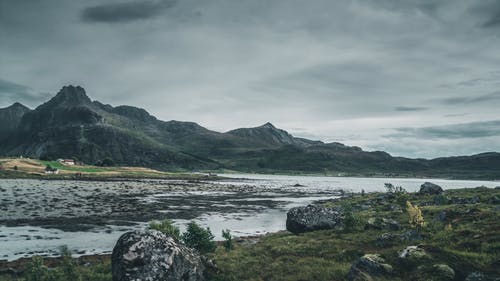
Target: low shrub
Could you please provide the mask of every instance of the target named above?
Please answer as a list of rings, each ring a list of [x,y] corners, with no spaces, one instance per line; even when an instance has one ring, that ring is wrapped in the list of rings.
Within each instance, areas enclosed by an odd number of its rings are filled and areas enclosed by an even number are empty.
[[[216,244],[214,240],[214,236],[210,230],[210,228],[204,228],[194,222],[190,222],[187,227],[186,232],[182,234],[182,240],[186,246],[196,249],[203,254],[209,253],[215,251],[216,247]]]
[[[156,221],[150,222],[149,226],[150,228],[151,229],[159,231],[173,238],[177,241],[180,241],[181,236],[180,235],[180,231],[178,227],[172,224],[174,222],[168,219],[164,220],[159,222]]]

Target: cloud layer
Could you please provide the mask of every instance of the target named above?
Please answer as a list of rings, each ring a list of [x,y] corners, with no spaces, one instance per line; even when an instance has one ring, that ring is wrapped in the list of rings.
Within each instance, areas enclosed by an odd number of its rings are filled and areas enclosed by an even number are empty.
[[[48,98],[43,93],[54,93],[65,84],[81,84],[92,98],[115,105],[126,104],[142,106],[161,119],[191,120],[218,131],[259,125],[269,121],[300,136],[345,143],[373,150],[385,150],[393,154],[415,157],[432,157],[500,150],[500,136],[484,134],[473,139],[462,134],[464,124],[480,124],[498,119],[500,75],[500,32],[500,2],[493,0],[476,1],[462,0],[353,0],[330,1],[326,0],[238,0],[162,0],[16,1],[0,0],[0,80],[0,107],[18,100],[32,107]],[[15,91],[9,83],[22,86]],[[456,137],[437,137],[441,133]]]
[[[120,22],[126,22],[138,20],[145,20],[159,15],[166,9],[172,6],[175,2],[166,0],[158,1],[136,1],[131,2],[104,4],[85,8],[82,12],[81,15],[82,20],[88,22],[105,22],[109,23]]]

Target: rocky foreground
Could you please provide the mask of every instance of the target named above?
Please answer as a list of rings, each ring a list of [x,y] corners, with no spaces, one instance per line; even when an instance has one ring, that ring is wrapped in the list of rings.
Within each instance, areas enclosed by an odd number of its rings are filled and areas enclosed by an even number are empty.
[[[294,208],[288,212],[287,231],[263,236],[257,239],[240,239],[232,251],[219,246],[214,253],[203,256],[159,232],[152,231],[127,233],[122,236],[115,247],[111,262],[98,280],[207,280],[465,280],[500,280],[500,188],[495,189],[482,187],[471,189],[449,190],[444,191],[438,186],[426,182],[418,193],[407,193],[402,189],[388,184],[386,193],[355,194],[339,199],[320,202],[314,205]],[[77,268],[77,272],[87,272],[99,266],[88,264]],[[0,280],[14,280],[5,278]]]

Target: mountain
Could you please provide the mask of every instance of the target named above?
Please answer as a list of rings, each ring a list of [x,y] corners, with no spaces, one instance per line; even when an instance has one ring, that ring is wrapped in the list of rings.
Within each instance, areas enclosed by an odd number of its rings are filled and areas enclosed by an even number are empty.
[[[40,158],[76,158],[87,163],[94,163],[107,157],[122,165],[148,166],[169,169],[217,168],[219,166],[211,161],[204,161],[170,148],[167,144],[160,141],[160,136],[168,133],[160,129],[164,122],[158,121],[144,110],[132,107],[114,107],[90,100],[82,87],[66,86],[52,99],[33,110],[25,113],[20,122],[16,131],[2,141],[2,147],[0,153],[6,155],[23,155]]]
[[[17,102],[6,108],[0,108],[0,140],[7,138],[11,134],[17,129],[22,118],[26,113],[31,110],[27,107]]]
[[[487,153],[471,156],[440,158],[431,160],[394,157],[387,153],[379,151],[369,152],[339,143],[326,143],[295,137],[269,123],[253,128],[241,128],[222,133],[209,130],[193,122],[169,121],[162,121],[149,114],[146,110],[131,106],[110,106],[90,99],[83,88],[76,86],[65,86],[52,99],[32,110],[18,104],[0,110],[0,133],[0,155],[14,156],[23,155],[31,157],[54,159],[59,158],[75,158],[87,163],[95,163],[109,157],[118,164],[151,167],[159,169],[179,170],[200,170],[229,169],[248,172],[297,172],[360,175],[426,176],[479,178],[500,178],[500,153]]]
[[[287,132],[283,130],[277,128],[269,122],[261,126],[253,128],[243,128],[232,130],[226,133],[228,134],[240,137],[248,140],[256,144],[263,146],[279,147],[285,145],[295,145],[305,147],[312,145],[321,144],[323,143],[319,141],[312,141],[305,139],[300,138],[296,138],[291,135]]]

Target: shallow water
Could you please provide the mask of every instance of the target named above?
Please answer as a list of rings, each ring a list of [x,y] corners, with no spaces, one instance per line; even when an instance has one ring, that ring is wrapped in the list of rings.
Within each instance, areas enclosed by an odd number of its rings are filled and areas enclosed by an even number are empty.
[[[171,218],[183,230],[190,220],[194,220],[205,226],[209,226],[217,239],[221,239],[221,229],[230,229],[235,236],[242,236],[267,233],[285,229],[286,213],[291,207],[305,205],[315,201],[339,197],[339,190],[358,192],[362,190],[368,192],[384,190],[384,183],[388,182],[405,187],[408,191],[416,191],[423,182],[432,181],[445,189],[458,188],[471,188],[482,185],[493,187],[500,185],[498,182],[478,181],[458,181],[431,179],[342,178],[334,177],[289,176],[230,174],[225,176],[233,179],[215,182],[201,182],[154,180],[107,182],[19,180],[0,180],[0,259],[13,260],[34,255],[54,256],[64,244],[77,255],[98,254],[109,253],[120,235],[127,231],[145,227],[149,220]]]

